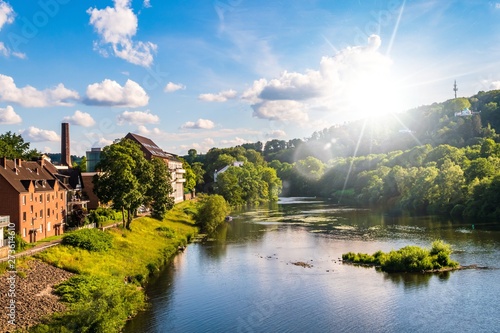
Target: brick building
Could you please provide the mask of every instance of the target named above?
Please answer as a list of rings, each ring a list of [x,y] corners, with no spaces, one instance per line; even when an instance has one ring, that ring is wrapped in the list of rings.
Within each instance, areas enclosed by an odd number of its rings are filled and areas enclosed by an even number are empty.
[[[9,160],[3,157],[0,161],[0,215],[10,216],[10,221],[16,225],[16,233],[20,234],[25,241],[32,242],[63,233],[63,226],[65,222],[67,205],[67,196],[69,185],[55,173],[57,169],[49,162],[44,159],[37,161],[23,161],[19,159]]]

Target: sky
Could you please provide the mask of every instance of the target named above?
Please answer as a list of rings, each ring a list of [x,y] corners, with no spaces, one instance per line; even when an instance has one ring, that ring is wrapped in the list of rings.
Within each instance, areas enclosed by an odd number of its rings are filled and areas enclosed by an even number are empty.
[[[50,0],[26,1],[0,0],[0,134],[9,131],[19,134],[35,148],[46,153],[60,153],[61,122],[70,122],[71,154],[81,156],[92,147],[103,147],[131,132],[148,137],[168,152],[184,156],[191,147],[202,153],[213,147],[227,147],[249,142],[310,137],[314,131],[355,120],[400,112],[422,105],[445,101],[454,97],[453,84],[456,79],[459,96],[467,97],[482,91],[500,88],[500,2],[476,0],[464,1],[414,0],[350,0],[227,0],[205,1],[183,0],[126,0],[102,1]]]

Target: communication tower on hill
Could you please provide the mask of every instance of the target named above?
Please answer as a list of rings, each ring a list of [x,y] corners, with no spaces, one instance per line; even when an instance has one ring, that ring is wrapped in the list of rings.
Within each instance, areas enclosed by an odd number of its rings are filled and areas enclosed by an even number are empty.
[[[457,92],[458,90],[456,80],[454,82],[454,87],[453,89],[454,93],[456,99],[457,97]]]

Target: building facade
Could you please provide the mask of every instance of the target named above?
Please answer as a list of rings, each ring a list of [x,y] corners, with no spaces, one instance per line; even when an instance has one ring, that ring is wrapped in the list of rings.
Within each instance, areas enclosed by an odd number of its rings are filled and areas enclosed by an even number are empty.
[[[53,172],[55,168],[51,163],[43,159],[36,161],[8,160],[2,157],[0,168],[0,215],[10,215],[10,221],[15,224],[16,231],[26,242],[34,242],[52,236],[62,234],[66,216],[68,187]]]
[[[161,158],[167,165],[171,175],[171,182],[173,190],[172,196],[176,203],[184,200],[184,184],[186,180],[184,177],[186,171],[183,168],[182,161],[178,159],[176,155],[164,151],[150,139],[133,133],[129,133],[124,137],[133,141],[139,144],[147,160],[151,160],[153,158]]]

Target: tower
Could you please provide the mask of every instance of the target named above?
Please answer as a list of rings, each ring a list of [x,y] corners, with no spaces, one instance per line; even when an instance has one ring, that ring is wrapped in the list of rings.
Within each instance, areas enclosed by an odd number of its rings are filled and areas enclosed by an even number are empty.
[[[70,146],[69,127],[69,123],[62,123],[61,134],[61,165],[64,165],[70,167],[72,166],[71,162],[70,151]]]
[[[455,95],[454,95],[456,99],[457,97],[457,92],[458,90],[456,80],[454,82],[454,86],[453,90]]]

